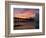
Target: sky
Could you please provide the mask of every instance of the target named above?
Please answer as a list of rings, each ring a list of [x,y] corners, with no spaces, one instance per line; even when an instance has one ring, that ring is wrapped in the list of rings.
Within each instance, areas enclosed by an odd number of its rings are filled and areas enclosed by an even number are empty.
[[[33,17],[31,18],[35,17],[35,13],[38,13],[39,10],[37,9],[33,9],[21,8],[14,8],[14,17],[22,18],[26,18]]]

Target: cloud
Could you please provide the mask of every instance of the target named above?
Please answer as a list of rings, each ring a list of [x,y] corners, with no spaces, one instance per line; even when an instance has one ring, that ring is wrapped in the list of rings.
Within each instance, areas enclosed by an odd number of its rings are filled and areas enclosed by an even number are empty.
[[[27,18],[36,16],[35,15],[34,10],[32,9],[33,10],[29,9],[15,9],[14,12],[14,17],[23,18]]]

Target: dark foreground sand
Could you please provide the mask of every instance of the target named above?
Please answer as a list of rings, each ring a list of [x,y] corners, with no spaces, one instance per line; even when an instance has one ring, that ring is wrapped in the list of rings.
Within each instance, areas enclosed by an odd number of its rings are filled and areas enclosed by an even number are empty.
[[[34,19],[20,19],[20,20],[17,18],[15,18],[14,21],[14,29],[35,29],[35,26]]]

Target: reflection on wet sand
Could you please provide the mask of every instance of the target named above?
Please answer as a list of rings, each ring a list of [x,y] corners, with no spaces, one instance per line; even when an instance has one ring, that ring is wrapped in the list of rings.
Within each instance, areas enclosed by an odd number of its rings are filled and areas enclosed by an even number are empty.
[[[14,29],[35,29],[34,23],[35,25],[34,20],[33,18],[29,19],[28,19],[16,18],[14,16]]]

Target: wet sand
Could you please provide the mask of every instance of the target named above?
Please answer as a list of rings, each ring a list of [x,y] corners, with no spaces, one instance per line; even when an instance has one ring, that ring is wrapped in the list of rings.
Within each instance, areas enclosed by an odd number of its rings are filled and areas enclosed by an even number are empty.
[[[14,19],[14,30],[17,29],[35,29],[34,23],[35,25],[34,20],[31,19],[29,20],[26,19],[26,20],[21,19],[19,20]]]

